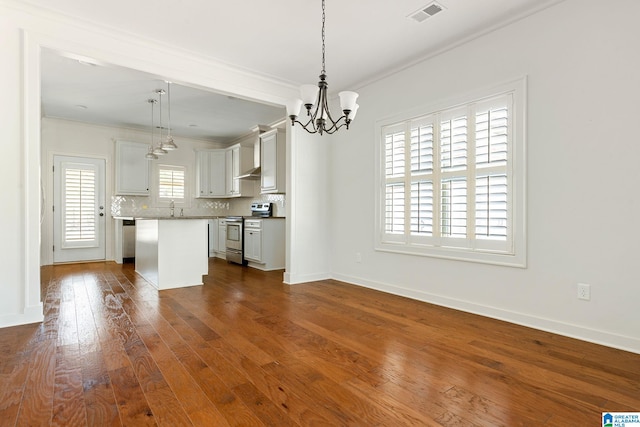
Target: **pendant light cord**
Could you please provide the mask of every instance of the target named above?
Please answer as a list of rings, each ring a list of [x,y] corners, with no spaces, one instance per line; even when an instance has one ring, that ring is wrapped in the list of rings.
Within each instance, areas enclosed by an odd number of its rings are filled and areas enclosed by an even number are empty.
[[[167,138],[169,139],[171,136],[171,97],[170,90],[171,82],[167,82],[167,86],[168,106],[168,120],[167,125],[168,131]]]

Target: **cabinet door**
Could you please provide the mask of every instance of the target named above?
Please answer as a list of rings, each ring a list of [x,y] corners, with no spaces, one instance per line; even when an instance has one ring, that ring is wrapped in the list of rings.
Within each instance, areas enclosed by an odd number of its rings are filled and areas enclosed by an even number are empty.
[[[276,142],[276,134],[272,134],[262,138],[261,143],[261,192],[268,192],[276,189],[276,165],[277,159],[276,155],[277,151]]]
[[[285,163],[286,155],[286,134],[284,130],[280,129],[276,129],[264,133],[261,137],[261,193],[286,193],[286,167]]]
[[[149,195],[149,162],[145,157],[148,151],[148,145],[143,143],[139,143],[123,141],[116,141],[116,148],[115,172],[116,178],[116,195],[141,195],[145,196]]]
[[[238,146],[233,148],[227,149],[225,162],[226,166],[226,194],[231,197],[239,195],[239,179],[236,178],[239,176],[239,157],[240,149]]]
[[[209,176],[210,170],[209,163],[210,161],[209,152],[205,151],[200,151],[196,153],[197,171],[197,182],[196,189],[198,197],[209,197]]]
[[[209,150],[207,151],[200,151],[196,153],[197,167],[197,196],[202,198],[209,197],[225,197],[226,194],[225,187],[226,178],[225,173],[226,168],[225,161],[225,150]]]
[[[262,262],[262,238],[260,230],[246,229],[244,234],[245,240],[245,258],[254,261],[258,262]]]
[[[218,231],[218,251],[221,253],[226,253],[226,222],[222,221],[219,222]]]
[[[226,193],[225,191],[226,183],[226,167],[225,150],[217,150],[209,153],[209,193],[210,197],[224,197]]]

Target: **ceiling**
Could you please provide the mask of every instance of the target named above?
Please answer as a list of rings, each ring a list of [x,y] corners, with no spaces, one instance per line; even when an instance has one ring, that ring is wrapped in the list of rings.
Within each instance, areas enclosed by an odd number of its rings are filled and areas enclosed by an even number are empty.
[[[90,24],[190,52],[248,71],[296,85],[316,82],[321,68],[321,0],[249,0],[233,1],[207,0],[111,0],[107,2],[89,2],[85,0],[29,0],[21,2],[79,19]],[[408,16],[434,2],[428,0],[326,0],[326,69],[330,91],[356,89],[378,78],[561,1],[556,0],[437,0],[443,10],[419,23]],[[162,77],[106,64],[86,65],[71,56],[43,50],[42,97],[43,115],[87,122],[142,129],[149,128],[151,112],[147,99],[154,97],[156,88],[167,88]],[[171,125],[174,135],[224,142],[245,134],[258,124],[270,124],[285,116],[284,107],[261,104],[196,88],[173,84],[171,91]]]

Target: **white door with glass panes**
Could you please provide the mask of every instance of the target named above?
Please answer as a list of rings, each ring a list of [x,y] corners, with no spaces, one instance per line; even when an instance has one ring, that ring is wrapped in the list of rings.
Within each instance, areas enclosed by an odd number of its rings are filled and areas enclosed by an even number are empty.
[[[53,259],[54,263],[84,261],[105,259],[105,232],[106,216],[105,193],[105,160],[101,159],[66,156],[54,156],[54,194]]]

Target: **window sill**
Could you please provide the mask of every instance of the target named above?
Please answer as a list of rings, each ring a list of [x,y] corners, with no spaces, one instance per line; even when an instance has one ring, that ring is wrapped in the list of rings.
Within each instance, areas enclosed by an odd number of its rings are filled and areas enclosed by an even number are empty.
[[[502,266],[520,268],[526,268],[526,255],[519,255],[507,253],[476,250],[467,250],[455,248],[409,245],[404,244],[384,243],[378,242],[374,248],[376,251],[427,257],[479,263]]]

